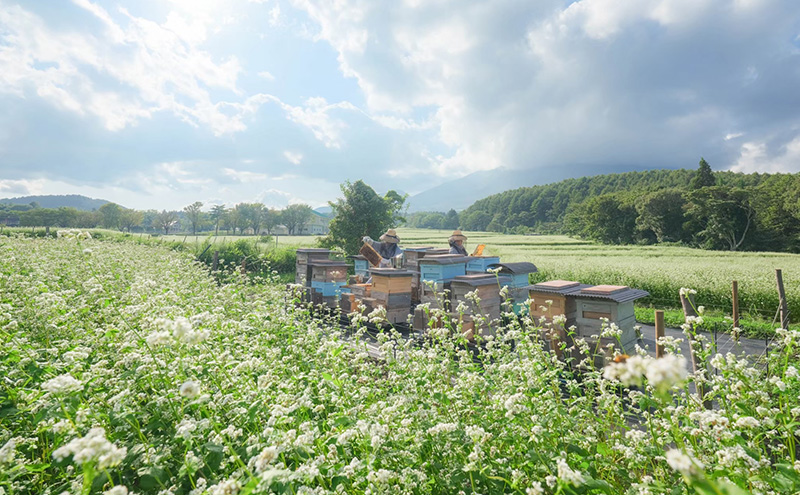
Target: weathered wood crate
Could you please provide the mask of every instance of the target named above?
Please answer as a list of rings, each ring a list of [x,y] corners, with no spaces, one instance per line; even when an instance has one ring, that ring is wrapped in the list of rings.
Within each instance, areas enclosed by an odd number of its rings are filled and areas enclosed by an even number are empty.
[[[517,262],[513,263],[497,263],[489,265],[489,269],[500,269],[499,274],[509,277],[508,289],[508,296],[515,314],[520,314],[528,309],[524,302],[528,299],[529,274],[539,271],[535,265],[529,262]]]
[[[584,288],[571,295],[575,300],[575,316],[576,336],[582,337],[593,344],[597,340],[591,336],[601,334],[604,318],[618,326],[621,332],[620,341],[624,352],[632,351],[637,339],[635,329],[634,300],[648,296],[649,292],[624,286],[598,285]]]
[[[323,303],[328,306],[333,307],[337,307],[337,300],[347,282],[347,265],[344,261],[324,260],[318,260],[308,263],[308,270],[310,281],[310,285],[314,294],[318,294],[324,299]]]
[[[406,321],[411,311],[411,286],[413,275],[410,271],[390,268],[371,268],[370,273],[372,281],[371,297],[376,300],[377,304],[385,308],[387,313],[387,320],[391,323],[398,323]]]
[[[447,250],[443,249],[435,249],[431,247],[412,247],[404,249],[404,268],[412,273],[411,294],[412,304],[420,303],[421,290],[419,261],[427,255],[447,254]]]
[[[501,315],[501,306],[502,300],[500,294],[501,287],[509,281],[506,277],[498,277],[493,274],[483,273],[479,274],[471,274],[455,277],[451,282],[451,305],[454,309],[462,302],[467,308],[467,312],[472,315],[485,315],[492,319],[499,319]],[[470,293],[475,293],[479,299],[477,303],[466,295]]]
[[[296,274],[295,283],[310,287],[310,281],[308,273],[308,264],[315,261],[328,260],[330,256],[330,250],[318,248],[298,248],[296,254]]]

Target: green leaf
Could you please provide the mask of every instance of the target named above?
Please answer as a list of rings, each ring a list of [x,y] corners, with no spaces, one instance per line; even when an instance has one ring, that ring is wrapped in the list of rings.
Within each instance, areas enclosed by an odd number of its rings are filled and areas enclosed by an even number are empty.
[[[51,464],[47,463],[41,463],[37,464],[26,464],[25,467],[26,470],[31,473],[35,473],[42,472],[49,468]]]

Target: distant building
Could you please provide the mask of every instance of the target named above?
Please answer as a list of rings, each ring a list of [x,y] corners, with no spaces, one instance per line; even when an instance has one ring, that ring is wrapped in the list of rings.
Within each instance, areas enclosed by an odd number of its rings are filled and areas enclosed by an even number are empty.
[[[329,223],[331,218],[312,209],[312,218],[303,227],[298,233],[300,235],[327,235],[329,232]]]

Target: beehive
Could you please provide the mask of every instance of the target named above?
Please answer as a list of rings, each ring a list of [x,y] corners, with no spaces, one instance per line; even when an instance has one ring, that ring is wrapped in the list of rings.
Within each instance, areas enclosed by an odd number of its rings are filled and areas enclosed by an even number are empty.
[[[501,258],[494,256],[470,256],[466,268],[466,273],[486,273],[488,267],[495,264],[499,264]]]
[[[365,281],[369,278],[369,272],[370,264],[368,260],[362,255],[356,255],[351,257],[354,262],[354,274],[362,280]]]
[[[561,342],[570,342],[567,338],[567,328],[573,324],[576,316],[575,301],[570,295],[588,286],[572,281],[554,280],[536,284],[528,287],[530,301],[530,314],[535,323],[541,327],[540,335],[551,351],[555,351],[559,358],[563,356],[561,349]],[[562,325],[555,324],[553,318],[558,315],[563,315],[567,319]]]
[[[315,261],[328,260],[330,256],[330,250],[318,248],[299,248],[296,253],[296,274],[295,283],[310,287],[310,281],[308,273],[308,264]]]
[[[635,324],[634,305],[635,300],[650,295],[646,291],[630,288],[626,286],[599,285],[583,288],[572,295],[575,301],[575,324],[577,328],[576,334],[581,337],[590,339],[592,335],[600,335],[604,317],[618,326],[622,333],[620,339],[624,351],[632,351],[637,338],[634,328]]]
[[[502,301],[500,294],[501,287],[509,282],[507,277],[498,277],[493,274],[482,274],[471,274],[455,277],[451,282],[451,292],[452,306],[456,307],[460,302],[467,307],[467,313],[475,315],[481,314],[488,316],[492,319],[500,318]],[[479,299],[478,303],[465,296],[469,293],[475,293]]]
[[[413,304],[420,303],[421,290],[419,261],[427,255],[447,254],[447,250],[443,249],[435,249],[431,247],[412,247],[404,249],[404,268],[412,273],[411,298]]]
[[[469,257],[458,255],[447,255],[427,255],[419,261],[421,282],[427,280],[439,283],[449,281],[455,277],[466,274],[466,264]]]
[[[386,318],[391,324],[405,322],[410,314],[411,300],[411,285],[413,275],[410,271],[390,268],[371,268],[370,273],[372,281],[371,297],[381,306],[386,309]]]
[[[319,260],[308,263],[308,271],[310,275],[310,284],[314,294],[319,294],[323,299],[323,303],[331,307],[337,307],[337,297],[342,293],[342,287],[346,285],[347,281],[347,264],[343,261],[323,260]]]
[[[509,299],[511,300],[514,313],[519,314],[528,309],[524,303],[527,299],[529,295],[528,286],[529,288],[529,274],[539,271],[533,263],[527,262],[516,262],[514,263],[498,263],[489,265],[488,269],[500,269],[499,274],[510,277],[509,288]]]

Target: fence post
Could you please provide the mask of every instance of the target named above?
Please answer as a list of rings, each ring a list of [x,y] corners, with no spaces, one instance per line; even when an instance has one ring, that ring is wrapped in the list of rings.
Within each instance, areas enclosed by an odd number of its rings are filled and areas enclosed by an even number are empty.
[[[789,322],[789,316],[788,307],[785,295],[784,286],[782,276],[782,269],[776,269],[775,272],[776,272],[777,286],[779,296],[780,310],[781,328],[788,328]]]
[[[241,262],[241,273],[242,275],[246,275],[246,258],[243,258]]]
[[[213,256],[212,267],[212,271],[216,271],[218,267],[219,255],[219,250],[215,250]]]
[[[739,328],[739,313],[738,290],[738,281],[734,280],[732,282],[732,312],[733,324],[734,328]],[[735,332],[735,337],[738,342],[738,332]]]
[[[663,345],[659,342],[660,338],[665,337],[664,310],[655,310],[655,330],[656,352],[656,357],[659,358],[663,357],[664,353]]]

